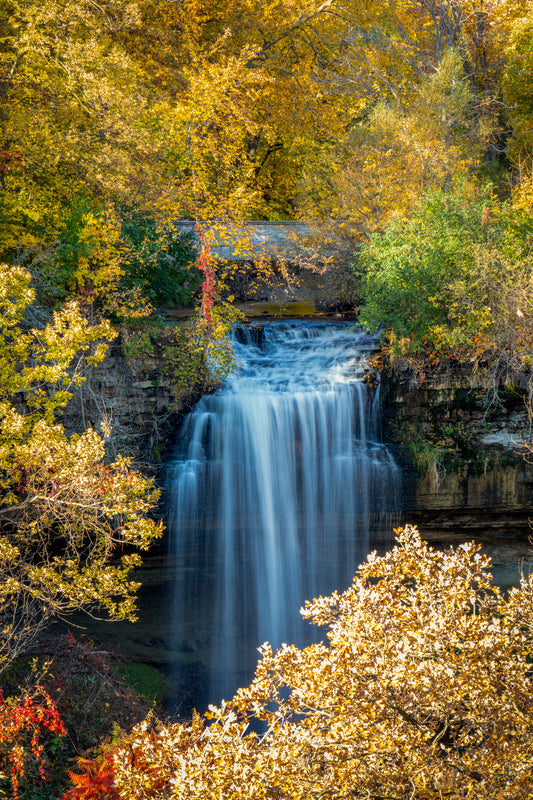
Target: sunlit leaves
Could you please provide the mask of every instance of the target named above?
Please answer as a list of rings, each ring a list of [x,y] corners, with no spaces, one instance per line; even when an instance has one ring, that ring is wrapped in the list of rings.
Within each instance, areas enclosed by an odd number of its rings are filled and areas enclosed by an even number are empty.
[[[506,62],[502,85],[507,114],[512,126],[512,134],[508,149],[509,155],[518,171],[520,182],[515,191],[515,198],[517,206],[530,211],[533,207],[533,147],[531,97],[531,87],[533,80],[533,4],[527,0],[516,3],[505,2],[497,4],[494,13],[506,55]]]
[[[306,800],[324,798],[427,798],[457,797],[527,799],[531,789],[532,728],[531,673],[533,598],[530,579],[506,598],[492,583],[489,560],[471,542],[443,552],[428,547],[414,527],[398,530],[396,547],[384,555],[370,554],[347,591],[311,601],[302,612],[312,623],[327,627],[327,642],[302,649],[285,644],[277,653],[264,644],[254,681],[228,701],[210,709],[206,722],[196,715],[190,723],[150,728],[149,722],[137,727],[113,752],[115,783],[121,797],[195,799],[216,797]]]
[[[475,174],[483,160],[491,130],[479,115],[470,79],[464,68],[464,57],[458,50],[450,49],[441,54],[440,61],[432,70],[418,75],[416,83],[409,83],[409,93],[400,102],[391,97],[370,104],[364,113],[360,113],[345,136],[330,144],[321,155],[322,167],[311,165],[304,184],[306,194],[301,202],[311,213],[338,218],[344,226],[368,233],[381,228],[394,216],[405,215],[426,191],[448,185],[457,180],[475,180]]]
[[[69,438],[54,416],[70,400],[72,384],[82,382],[84,358],[96,364],[105,356],[105,343],[115,336],[108,323],[90,325],[73,301],[54,313],[52,321],[40,327],[24,326],[23,315],[33,298],[28,272],[3,265],[0,270],[0,451],[0,584],[0,673],[51,618],[82,607],[94,612],[102,606],[110,617],[133,618],[136,584],[130,577],[131,569],[140,562],[132,547],[143,550],[161,533],[161,526],[147,516],[159,497],[152,484],[132,468],[129,460],[120,457],[111,464],[106,459],[103,439],[90,429]]]
[[[111,252],[117,236],[109,204],[124,203],[143,208],[152,207],[161,193],[162,174],[158,159],[160,137],[152,124],[152,114],[134,55],[135,42],[142,34],[142,14],[138,2],[78,3],[59,0],[49,3],[3,3],[0,108],[2,123],[0,134],[0,180],[3,190],[0,205],[0,219],[8,234],[1,242],[4,259],[15,257],[41,275],[57,257],[57,240],[79,202],[86,202],[85,232],[91,240],[98,239],[102,258],[105,237],[112,270],[118,254]]]

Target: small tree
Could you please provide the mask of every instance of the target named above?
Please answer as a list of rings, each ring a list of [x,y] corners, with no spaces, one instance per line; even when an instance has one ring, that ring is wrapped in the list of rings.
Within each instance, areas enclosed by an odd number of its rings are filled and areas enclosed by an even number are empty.
[[[134,618],[134,593],[138,586],[128,575],[141,559],[132,549],[146,549],[154,538],[161,534],[161,526],[147,517],[158,496],[151,483],[131,468],[129,460],[120,457],[111,464],[105,462],[104,441],[92,428],[69,438],[54,416],[70,399],[70,388],[83,380],[79,367],[84,359],[91,364],[102,360],[106,351],[105,341],[114,335],[107,323],[90,326],[74,303],[67,304],[46,327],[30,329],[24,323],[24,314],[33,298],[29,274],[20,268],[1,265],[0,270],[0,674],[52,618],[83,608],[92,613],[101,606],[111,618]]]
[[[533,782],[533,678],[530,664],[533,648],[533,578],[527,578],[506,597],[491,583],[490,562],[472,542],[441,552],[426,545],[414,527],[397,530],[397,545],[382,557],[370,554],[347,591],[309,602],[302,613],[315,624],[326,625],[328,641],[300,649],[285,644],[276,654],[265,644],[253,683],[228,702],[209,711],[210,724],[196,715],[191,723],[162,727],[155,734],[145,722],[114,753],[115,784],[122,798],[225,798],[312,800],[356,798],[499,799],[519,800],[531,797]]]
[[[363,302],[360,321],[370,327],[381,325],[390,332],[394,349],[401,354],[454,353],[473,358],[491,350],[498,370],[503,353],[507,362],[515,359],[517,371],[531,350],[531,291],[532,275],[530,255],[531,241],[531,217],[492,198],[489,185],[475,197],[462,189],[429,193],[414,208],[407,218],[394,220],[382,234],[373,234],[361,248],[355,263],[355,270],[360,280],[359,290]]]

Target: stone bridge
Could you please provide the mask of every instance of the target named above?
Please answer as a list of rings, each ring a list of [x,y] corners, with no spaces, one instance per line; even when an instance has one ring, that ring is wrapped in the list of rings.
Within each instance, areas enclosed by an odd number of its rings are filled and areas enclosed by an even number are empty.
[[[211,246],[214,255],[221,259],[229,261],[249,261],[264,255],[274,260],[283,259],[292,262],[297,262],[303,260],[317,260],[325,255],[317,252],[316,242],[312,246],[311,241],[315,234],[312,227],[306,223],[295,221],[248,221],[250,222],[214,225],[206,229],[206,240]],[[194,233],[196,222],[192,221],[176,221],[175,228],[184,233]]]

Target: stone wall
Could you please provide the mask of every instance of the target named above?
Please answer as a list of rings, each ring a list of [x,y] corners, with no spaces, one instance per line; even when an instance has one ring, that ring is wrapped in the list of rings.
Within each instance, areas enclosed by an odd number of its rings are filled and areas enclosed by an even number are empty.
[[[426,539],[441,544],[477,539],[492,556],[503,583],[515,581],[519,563],[533,563],[533,552],[531,542],[533,511],[533,468],[526,446],[531,440],[531,421],[522,391],[511,388],[500,388],[498,400],[488,390],[486,377],[458,367],[423,375],[407,370],[383,377],[384,434],[402,465],[404,474],[403,507],[404,519],[418,525]]]
[[[175,433],[181,416],[188,409],[193,398],[186,401],[178,397],[171,379],[164,371],[165,364],[162,354],[156,350],[149,355],[126,359],[122,351],[121,340],[117,339],[111,344],[105,360],[100,364],[89,368],[86,379],[77,391],[63,414],[62,421],[69,433],[81,431],[90,425],[105,436],[109,455],[114,458],[119,452],[132,455],[151,469],[156,468]]]

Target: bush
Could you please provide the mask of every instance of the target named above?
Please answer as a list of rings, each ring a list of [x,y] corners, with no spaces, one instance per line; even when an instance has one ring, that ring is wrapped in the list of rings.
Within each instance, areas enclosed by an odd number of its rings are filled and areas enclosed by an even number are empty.
[[[123,730],[128,730],[147,716],[152,704],[138,693],[137,688],[133,688],[121,670],[128,670],[113,660],[110,654],[96,650],[91,643],[75,637],[70,633],[65,635],[43,639],[35,650],[42,673],[40,680],[53,700],[60,714],[67,732],[70,745],[77,754],[96,750],[102,742],[111,739],[117,726]]]
[[[528,258],[532,239],[531,222],[491,197],[487,189],[472,197],[465,191],[443,191],[427,195],[413,210],[408,218],[395,220],[383,233],[375,233],[361,249],[354,267],[360,280],[360,294],[362,298],[361,322],[372,328],[382,325],[391,333],[391,340],[396,351],[406,355],[421,352],[458,352],[464,354],[490,348],[501,348],[509,338],[509,322],[514,332],[521,319],[530,321],[531,265]]]
[[[17,696],[5,697],[0,692],[0,794],[17,800],[29,800],[35,798],[54,800],[66,782],[64,752],[65,748],[64,739],[66,732],[54,702],[47,692],[40,686],[36,686],[31,692],[24,692]]]
[[[139,286],[144,296],[156,306],[183,306],[192,304],[198,294],[202,281],[201,273],[193,267],[197,255],[192,234],[179,234],[170,224],[158,225],[153,218],[140,215],[132,215],[122,222],[122,236],[128,250],[125,260],[123,281],[126,287]]]
[[[397,545],[382,557],[370,554],[347,591],[309,602],[302,613],[314,624],[327,626],[327,641],[301,649],[284,644],[276,653],[266,644],[252,684],[202,718],[197,715],[188,723],[154,727],[149,720],[136,727],[111,753],[116,797],[191,800],[220,797],[226,800],[288,798],[295,800],[361,798],[511,800],[530,799],[533,788],[531,765],[533,754],[533,576],[526,579],[506,597],[491,583],[490,562],[472,542],[441,553],[425,544],[414,527],[397,531]]]
[[[164,677],[154,669],[143,665],[123,665],[83,640],[77,640],[70,634],[44,638],[35,644],[31,655],[19,659],[3,674],[3,686],[6,697],[0,699],[0,795],[27,800],[31,798],[55,800],[68,786],[68,764],[76,754],[82,753],[86,756],[80,760],[90,772],[93,783],[102,788],[109,779],[109,770],[105,769],[105,758],[97,762],[88,756],[116,738],[120,730],[127,730],[144,719],[161,695]],[[140,689],[146,690],[146,697],[139,694]]]
[[[197,255],[192,235],[178,234],[171,225],[158,222],[152,217],[115,208],[111,206],[105,207],[95,199],[88,196],[73,197],[57,233],[57,242],[41,260],[41,264],[32,268],[40,301],[48,305],[53,305],[70,296],[75,296],[87,304],[96,304],[97,309],[108,315],[128,316],[124,309],[129,308],[133,314],[148,303],[160,306],[186,305],[192,303],[199,292],[203,276],[192,267]]]

